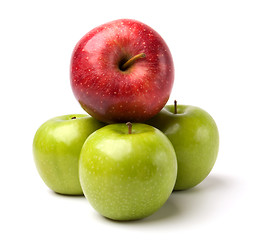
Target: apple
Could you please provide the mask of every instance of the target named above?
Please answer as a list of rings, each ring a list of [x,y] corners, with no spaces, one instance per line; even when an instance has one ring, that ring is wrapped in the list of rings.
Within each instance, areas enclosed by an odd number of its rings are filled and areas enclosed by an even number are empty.
[[[36,166],[41,177],[47,186],[55,192],[62,194],[73,195],[82,195],[83,193],[79,182],[78,165],[79,157],[82,146],[88,136],[96,130],[104,126],[104,124],[99,122],[91,117],[83,114],[74,114],[72,115],[68,115],[56,117],[49,120],[42,124],[35,134],[33,142],[33,153]]]
[[[191,188],[197,185],[205,179],[213,168],[217,157],[219,146],[219,135],[217,126],[214,120],[207,112],[200,108],[194,106],[182,105],[177,105],[175,100],[175,105],[169,105],[162,109],[159,114],[152,118],[147,123],[161,130],[169,139],[173,145],[176,153],[178,164],[178,171],[177,178],[174,190],[183,190]]]
[[[90,115],[99,120],[108,123],[125,122],[129,121],[134,122],[142,122],[157,114],[165,105],[169,98],[172,89],[174,78],[174,67],[172,57],[168,47],[160,35],[150,27],[138,21],[129,19],[119,19],[102,25],[95,28],[82,37],[75,47],[72,54],[70,70],[71,85],[74,95],[80,104]]]
[[[88,137],[82,148],[79,163],[79,171],[80,181],[84,194],[91,204],[101,215],[114,220],[137,220],[149,216],[162,206],[166,201],[172,192],[175,182],[177,170],[177,164],[175,152],[172,145],[166,136],[159,130],[151,126],[139,123],[133,123],[132,128],[129,122],[128,127],[122,123],[108,125],[98,130]]]

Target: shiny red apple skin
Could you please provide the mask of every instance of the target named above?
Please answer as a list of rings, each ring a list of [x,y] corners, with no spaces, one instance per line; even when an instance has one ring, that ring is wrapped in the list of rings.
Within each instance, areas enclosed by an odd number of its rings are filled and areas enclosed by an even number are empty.
[[[70,71],[71,85],[74,95],[85,111],[98,120],[109,123],[130,121],[133,122],[142,122],[157,114],[164,106],[168,100],[171,92],[174,80],[174,66],[172,57],[169,49],[166,43],[158,33],[150,27],[138,21],[129,19],[120,19],[102,25],[90,31],[78,42],[74,49],[72,54]],[[130,67],[124,71],[119,67],[130,58],[144,52],[145,57],[137,60]]]

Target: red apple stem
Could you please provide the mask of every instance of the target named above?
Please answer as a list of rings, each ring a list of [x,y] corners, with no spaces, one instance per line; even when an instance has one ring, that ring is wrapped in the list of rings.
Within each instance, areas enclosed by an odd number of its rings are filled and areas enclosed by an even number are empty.
[[[131,122],[127,122],[126,124],[128,127],[128,134],[132,134],[132,126]]]
[[[134,56],[131,58],[121,66],[121,70],[125,71],[127,69],[132,65],[133,65],[135,61],[141,58],[144,58],[146,56],[145,53],[141,53],[139,54],[138,54]]]
[[[177,101],[175,99],[174,104],[174,114],[177,114]]]

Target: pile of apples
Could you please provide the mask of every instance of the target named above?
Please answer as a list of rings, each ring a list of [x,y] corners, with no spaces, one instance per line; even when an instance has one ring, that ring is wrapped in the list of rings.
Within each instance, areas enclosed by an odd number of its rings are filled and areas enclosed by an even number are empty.
[[[44,123],[36,132],[33,143],[33,153],[36,166],[41,177],[48,187],[57,193],[69,195],[80,195],[84,194],[90,203],[101,215],[114,220],[135,220],[149,216],[163,206],[173,191],[189,189],[195,186],[205,179],[212,169],[217,157],[219,144],[219,136],[217,127],[212,117],[205,111],[197,107],[174,104],[165,106],[170,96],[174,80],[174,67],[172,58],[169,48],[159,34],[148,26],[135,20],[125,19],[119,19],[102,25],[88,32],[76,45],[73,52],[71,62],[71,87],[76,98],[88,115],[82,114],[74,114],[53,118]]]

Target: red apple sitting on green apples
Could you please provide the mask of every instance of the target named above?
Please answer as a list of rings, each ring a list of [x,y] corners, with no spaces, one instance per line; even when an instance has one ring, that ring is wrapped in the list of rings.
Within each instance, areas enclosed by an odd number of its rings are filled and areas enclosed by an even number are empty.
[[[33,143],[33,153],[36,166],[39,173],[43,180],[49,188],[58,193],[69,195],[81,195],[83,194],[81,186],[80,186],[78,170],[78,160],[82,146],[88,136],[96,130],[104,126],[104,124],[99,122],[91,117],[83,114],[74,114],[72,115],[68,115],[52,118],[40,126],[35,135]]]
[[[177,105],[176,100],[174,105],[169,105],[162,109],[159,114],[149,120],[147,123],[161,130],[170,140],[176,152],[178,164],[178,171],[177,178],[174,190],[183,190],[194,187],[205,179],[213,168],[217,157],[219,145],[219,135],[216,123],[212,117],[207,112],[200,108],[186,105]]]
[[[166,202],[172,191],[175,183],[177,171],[177,164],[175,152],[172,145],[166,136],[159,130],[151,126],[139,123],[135,123],[131,126],[128,122],[129,129],[125,124],[110,124],[98,130],[88,137],[84,144],[80,155],[79,166],[79,171],[80,181],[84,194],[87,198],[92,206],[103,216],[116,220],[132,220],[144,218],[152,214],[162,206]]]
[[[40,175],[47,186],[57,193],[75,195],[84,194],[94,208],[103,216],[116,220],[132,220],[144,218],[154,213],[165,203],[173,190],[184,190],[195,186],[205,179],[213,167],[218,153],[219,141],[218,129],[212,117],[205,111],[197,107],[181,105],[167,106],[162,109],[168,100],[172,89],[174,78],[174,68],[171,54],[166,44],[159,34],[148,26],[138,21],[127,19],[121,19],[101,25],[89,32],[77,43],[72,54],[70,71],[71,85],[74,95],[81,105],[92,117],[80,114],[68,115],[51,119],[42,125],[35,134],[33,145],[33,153],[36,166]],[[125,123],[111,124],[104,127],[105,123],[115,123],[117,122],[127,122],[128,128]],[[144,121],[152,126],[139,123]],[[132,126],[128,121],[135,122]]]
[[[164,106],[168,100],[171,92],[174,79],[174,69],[172,57],[168,47],[159,34],[154,30],[148,26],[135,20],[127,19],[120,19],[99,26],[89,32],[77,43],[72,54],[70,74],[71,76],[71,84],[74,95],[84,109],[92,116],[98,120],[109,123],[118,122],[142,122],[157,114]]]

